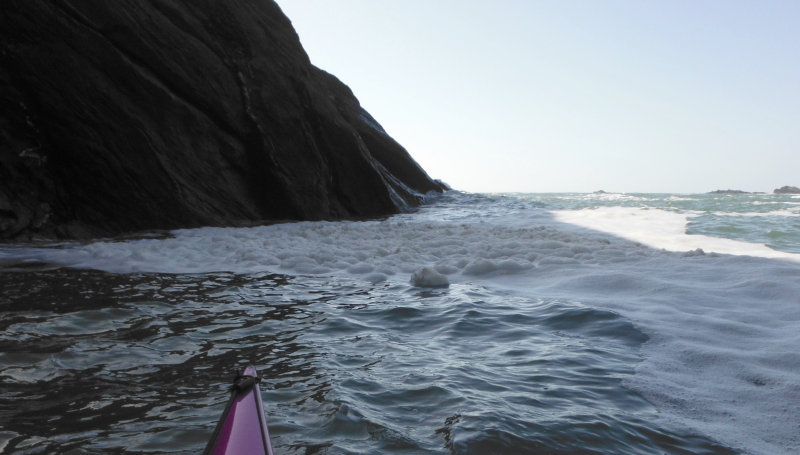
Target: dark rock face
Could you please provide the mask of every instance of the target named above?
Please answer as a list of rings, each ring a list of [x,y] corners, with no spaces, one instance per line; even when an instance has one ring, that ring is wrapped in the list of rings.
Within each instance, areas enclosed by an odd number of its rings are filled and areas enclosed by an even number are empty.
[[[445,189],[444,185],[431,179],[361,106],[349,88],[335,77],[311,65],[290,22],[273,0],[5,0],[0,3],[0,238],[99,236],[139,230],[238,224],[242,222],[275,219],[310,220],[382,215],[401,212],[419,204],[423,193]]]
[[[773,193],[776,194],[800,194],[800,188],[792,186],[784,186],[782,187],[774,190]]]

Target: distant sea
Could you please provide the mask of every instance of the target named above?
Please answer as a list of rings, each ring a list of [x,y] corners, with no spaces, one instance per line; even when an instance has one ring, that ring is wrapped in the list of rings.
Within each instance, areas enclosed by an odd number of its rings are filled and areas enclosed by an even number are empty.
[[[432,196],[418,212],[369,221],[299,222],[249,228],[206,228],[90,242],[6,246],[0,254],[0,454],[90,454],[99,453],[196,454],[202,450],[227,400],[227,388],[233,369],[255,364],[261,374],[263,396],[276,454],[737,454],[800,454],[800,202],[798,195],[748,194],[473,194],[454,191]],[[423,288],[410,285],[410,275],[425,266],[447,277],[448,287]]]

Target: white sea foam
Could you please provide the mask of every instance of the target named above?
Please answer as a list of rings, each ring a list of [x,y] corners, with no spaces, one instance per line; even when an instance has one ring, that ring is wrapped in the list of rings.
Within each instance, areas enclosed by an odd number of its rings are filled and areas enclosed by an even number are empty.
[[[710,213],[719,216],[749,217],[779,216],[788,217],[796,217],[800,216],[800,208],[795,209],[789,209],[777,210],[766,212],[721,212],[719,211]]]
[[[686,235],[687,218],[700,213],[680,213],[656,209],[632,207],[598,207],[600,208],[569,211],[554,211],[555,219],[562,222],[608,233],[641,243],[654,248],[661,248],[671,251],[688,251],[700,248],[707,252],[713,252],[723,254],[743,255],[768,258],[785,259],[800,262],[800,255],[778,251],[763,245],[701,235]]]
[[[171,239],[95,243],[55,249],[15,248],[0,251],[0,260],[41,260],[122,273],[143,271],[181,273],[220,271],[344,275],[372,282],[391,281],[405,283],[424,266],[455,284],[470,282],[534,296],[569,299],[617,312],[630,319],[652,338],[643,348],[644,359],[627,385],[657,406],[666,425],[706,435],[751,454],[794,454],[800,451],[800,353],[800,255],[778,252],[760,245],[685,234],[687,215],[662,210],[614,207],[575,211],[507,210],[494,206],[487,216],[467,216],[471,209],[460,209],[447,216],[434,209],[381,221],[351,222],[307,222],[238,229],[208,228],[176,231]]]

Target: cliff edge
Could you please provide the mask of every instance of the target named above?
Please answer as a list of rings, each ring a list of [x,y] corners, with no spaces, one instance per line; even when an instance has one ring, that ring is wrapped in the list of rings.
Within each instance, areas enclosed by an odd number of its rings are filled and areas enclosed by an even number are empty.
[[[262,220],[313,220],[382,215],[401,212],[419,204],[424,193],[446,189],[442,183],[432,180],[404,149],[364,110],[347,85],[311,64],[288,18],[273,0],[124,0],[4,0],[0,5],[0,238],[75,238],[117,234],[140,230],[239,225]]]

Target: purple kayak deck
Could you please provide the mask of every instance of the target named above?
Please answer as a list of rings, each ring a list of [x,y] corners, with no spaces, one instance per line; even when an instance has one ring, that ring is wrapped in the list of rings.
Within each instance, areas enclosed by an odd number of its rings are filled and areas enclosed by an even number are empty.
[[[273,455],[258,383],[254,382],[251,386],[239,391],[234,389],[230,399],[213,435],[203,455]],[[242,378],[238,384],[250,378],[257,378],[257,373],[254,367],[248,367],[242,374]]]

